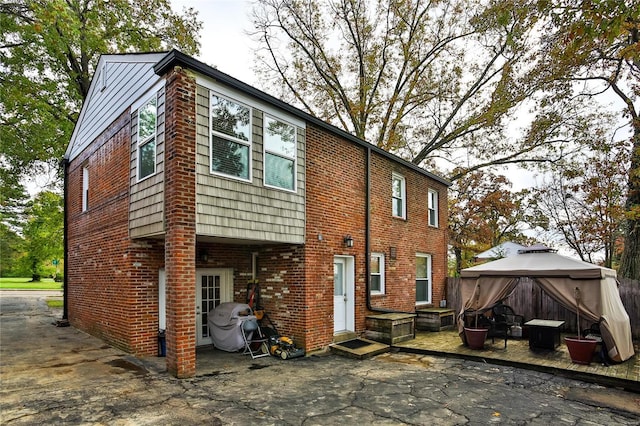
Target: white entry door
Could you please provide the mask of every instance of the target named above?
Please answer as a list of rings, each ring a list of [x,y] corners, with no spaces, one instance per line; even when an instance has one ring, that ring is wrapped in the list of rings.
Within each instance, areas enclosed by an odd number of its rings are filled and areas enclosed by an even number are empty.
[[[196,346],[211,345],[213,341],[209,335],[207,320],[209,311],[218,306],[220,303],[233,301],[233,269],[196,269],[196,279],[197,283],[196,288]]]
[[[355,331],[354,302],[354,276],[353,257],[336,256],[334,259],[334,333],[349,331]]]

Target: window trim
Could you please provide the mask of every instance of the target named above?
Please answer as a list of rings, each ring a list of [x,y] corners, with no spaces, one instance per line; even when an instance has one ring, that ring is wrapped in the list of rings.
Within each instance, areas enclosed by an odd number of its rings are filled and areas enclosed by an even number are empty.
[[[406,179],[403,175],[393,172],[392,175],[392,215],[393,217],[406,220],[407,215],[406,184]],[[399,180],[401,183],[401,193],[400,198],[395,197],[393,193],[393,184],[394,180]],[[402,210],[401,215],[396,215],[393,210],[395,205],[395,200],[399,198],[402,202]]]
[[[433,189],[428,189],[428,198],[427,202],[428,208],[428,225],[432,227],[439,228],[439,192]],[[431,214],[432,210],[434,213],[433,218],[434,220],[432,224],[432,218]],[[434,205],[432,207],[432,200]]]
[[[157,93],[150,97],[137,108],[136,145],[136,168],[137,182],[143,181],[153,176],[157,173],[157,135],[158,121],[158,98]],[[140,111],[155,99],[156,108],[155,119],[155,125],[153,134],[141,141],[140,136]],[[141,149],[153,141],[154,145],[154,156],[153,154],[154,162],[153,172],[143,177],[141,175]]]
[[[295,193],[297,192],[297,179],[298,157],[297,153],[298,149],[298,129],[296,125],[288,121],[263,111],[263,136],[262,140],[263,150],[263,185],[268,188]],[[268,150],[265,136],[266,132],[267,117],[275,121],[278,121],[284,123],[293,127],[294,131],[294,154],[292,158],[277,152]],[[293,160],[293,188],[291,189],[268,184],[266,182],[267,167],[266,162],[267,153],[279,157],[290,160]]]
[[[89,170],[87,166],[82,168],[82,212],[88,211],[89,207]]]
[[[209,165],[210,174],[225,178],[251,183],[253,178],[253,107],[247,103],[239,100],[232,96],[227,95],[215,90],[209,90]],[[245,141],[223,133],[214,130],[213,125],[212,113],[211,108],[213,95],[238,104],[249,109],[249,114],[249,140]],[[248,173],[248,178],[231,175],[217,171],[213,169],[213,138],[214,136],[236,143],[238,143],[248,147],[248,157],[247,161]]]
[[[380,277],[380,290],[375,290],[375,291],[370,288],[370,295],[384,295],[386,290],[385,287],[385,257],[384,253],[377,252],[373,252],[370,254],[371,258],[376,257],[379,259],[380,271],[377,275],[381,276]],[[375,274],[370,270],[369,284],[371,282],[371,277]]]
[[[427,277],[421,278],[417,277],[417,262],[415,263],[416,267],[416,275],[415,279],[416,293],[416,305],[429,304],[433,304],[433,275],[432,264],[433,259],[431,254],[423,253],[416,253],[415,258],[427,258]],[[427,300],[417,300],[417,286],[419,281],[427,281]]]

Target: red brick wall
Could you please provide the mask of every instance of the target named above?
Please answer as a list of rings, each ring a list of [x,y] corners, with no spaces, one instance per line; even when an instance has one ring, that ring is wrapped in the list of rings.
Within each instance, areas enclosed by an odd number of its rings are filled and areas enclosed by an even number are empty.
[[[168,371],[178,377],[189,377],[194,375],[196,370],[195,357],[196,336],[194,316],[195,306],[196,274],[195,267],[196,251],[195,170],[196,110],[195,79],[177,66],[167,76],[166,86],[165,199],[165,244],[166,298],[167,328],[166,335]]]
[[[364,332],[365,318],[368,313],[366,299],[365,218],[365,179],[366,153],[365,149],[309,125],[306,132],[307,160],[307,215],[305,255],[306,266],[305,273],[306,349],[310,350],[326,346],[333,339],[333,258],[337,255],[355,256],[355,298],[356,332]],[[371,297],[371,307],[410,312],[415,311],[415,256],[417,252],[432,255],[433,301],[436,306],[444,294],[447,265],[446,215],[447,195],[445,186],[419,173],[372,152],[371,165],[371,228],[370,251],[385,253],[386,295]],[[407,192],[407,220],[393,218],[391,208],[391,182],[393,171],[405,176]],[[427,192],[429,188],[438,190],[440,208],[439,229],[427,226]],[[348,234],[354,238],[353,248],[344,248],[343,237]],[[397,253],[396,260],[391,260],[390,247],[395,247]]]
[[[371,239],[370,248],[372,252],[385,253],[385,295],[372,295],[372,306],[412,312],[416,307],[415,282],[415,253],[431,254],[432,266],[432,304],[420,306],[438,306],[446,287],[447,259],[447,230],[446,226],[447,190],[446,186],[417,172],[393,163],[379,155],[373,155],[371,163]],[[394,172],[404,177],[406,184],[407,210],[406,219],[393,218],[392,214],[391,197],[392,193],[391,180]],[[428,227],[428,201],[427,196],[429,188],[439,192],[439,227]],[[390,252],[392,246],[396,251],[396,260],[391,259]]]
[[[366,307],[364,274],[365,228],[365,191],[366,177],[364,172],[366,159],[365,150],[313,126],[307,126],[306,133],[307,162],[306,239],[305,254],[306,266],[305,275],[307,316],[306,321],[307,338],[306,342],[307,350],[317,349],[328,345],[333,339],[333,258],[337,255],[354,255],[356,276],[355,280],[356,328],[362,330],[364,326],[363,312]],[[352,248],[344,248],[343,237],[350,234],[355,242]]]
[[[182,378],[195,373],[195,267],[229,267],[234,269],[234,301],[246,302],[246,285],[251,276],[251,252],[259,252],[258,274],[263,306],[281,334],[290,336],[307,351],[327,346],[333,339],[333,258],[337,255],[353,256],[355,261],[356,332],[364,332],[367,313],[365,240],[366,150],[309,124],[306,131],[306,242],[305,246],[285,245],[245,246],[195,242],[195,82],[180,69],[169,73],[166,89],[165,205],[167,234],[165,247],[162,241],[128,239],[130,119],[128,110],[70,166],[67,206],[69,210],[69,317],[73,325],[100,337],[121,348],[140,355],[156,354],[157,348],[157,294],[158,268],[165,267],[167,291],[167,364],[170,371]],[[371,251],[385,253],[386,295],[371,297],[372,306],[405,311],[415,310],[415,253],[432,254],[434,305],[444,296],[446,269],[446,187],[375,153],[371,157]],[[394,171],[407,178],[407,220],[391,218],[391,175]],[[427,188],[440,190],[440,229],[427,226]],[[81,213],[82,168],[85,164],[90,170],[90,210]],[[203,248],[208,250],[209,261],[198,260],[197,252]],[[353,237],[354,247],[344,248],[343,237],[348,234]],[[390,247],[396,248],[397,259],[391,260]]]
[[[69,321],[76,327],[101,338],[113,345],[136,354],[145,355],[157,353],[157,272],[163,261],[158,253],[162,246],[159,242],[133,242],[128,236],[129,168],[130,142],[130,113],[125,112],[77,158],[73,160],[68,169],[69,177],[67,195],[69,252],[67,256],[68,267],[67,282]],[[82,212],[83,167],[89,169],[89,202],[87,212]]]

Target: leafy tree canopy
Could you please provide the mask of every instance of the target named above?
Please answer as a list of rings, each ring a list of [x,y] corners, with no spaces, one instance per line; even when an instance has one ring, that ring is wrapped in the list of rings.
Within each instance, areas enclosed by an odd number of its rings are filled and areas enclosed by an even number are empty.
[[[312,114],[422,166],[444,165],[453,181],[482,168],[508,164],[547,164],[560,161],[566,154],[585,148],[583,142],[592,134],[597,95],[607,91],[621,99],[628,125],[634,129],[632,154],[629,165],[625,247],[620,268],[623,276],[640,279],[640,120],[637,102],[640,89],[640,9],[635,0],[439,0],[435,1],[413,0],[320,0],[313,2],[295,2],[280,0],[258,0],[254,13],[255,35],[261,42],[259,71],[263,74],[264,87],[280,89],[283,95]]]
[[[450,170],[459,171],[449,177],[454,180],[475,169],[498,164],[553,161],[562,155],[560,145],[574,143],[587,130],[586,121],[567,103],[552,106],[540,92],[547,87],[549,75],[539,66],[540,23],[535,2],[512,0],[490,1],[468,0],[391,0],[372,2],[361,0],[328,0],[313,2],[293,2],[278,0],[260,0],[254,11],[256,34],[262,45],[260,72],[264,75],[265,87],[281,87],[282,95],[311,113],[385,149],[392,151],[417,164],[432,165],[435,159],[444,160]],[[520,125],[520,139],[509,136]],[[532,118],[519,122],[522,113],[530,114]]]
[[[55,167],[63,155],[70,138],[82,102],[87,94],[96,63],[101,54],[143,51],[160,51],[176,47],[192,55],[199,50],[198,33],[201,27],[194,9],[184,10],[182,14],[173,13],[168,0],[115,0],[105,1],[83,0],[16,0],[0,3],[0,111],[0,151],[7,166],[20,175],[33,175],[39,172],[38,166],[45,162]]]
[[[513,192],[511,188],[512,184],[505,176],[486,171],[479,170],[467,174],[455,181],[450,190],[449,205],[449,226],[450,242],[455,258],[455,275],[459,274],[460,270],[471,265],[472,258],[478,253],[507,241],[522,243],[532,243],[531,239],[522,232],[532,223],[538,223],[540,219],[533,216],[525,207],[530,202],[530,194],[528,190]]]
[[[640,9],[636,0],[589,0],[578,2],[567,0],[539,0],[539,11],[549,18],[543,30],[545,34],[541,67],[549,73],[554,83],[550,93],[558,97],[579,97],[591,99],[599,93],[610,92],[623,103],[622,113],[632,131],[625,204],[624,247],[618,272],[623,277],[640,280],[640,106],[638,102],[640,95]]]
[[[31,272],[34,278],[39,275],[46,263],[54,259],[61,259],[63,255],[63,199],[59,194],[49,191],[42,191],[27,206],[25,210],[26,219],[22,229],[24,240],[25,255],[22,260],[27,270]]]

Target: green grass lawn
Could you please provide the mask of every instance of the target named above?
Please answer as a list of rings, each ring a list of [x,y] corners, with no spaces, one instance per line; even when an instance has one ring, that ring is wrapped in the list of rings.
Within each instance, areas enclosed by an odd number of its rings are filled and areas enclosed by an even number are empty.
[[[31,278],[0,278],[0,289],[8,289],[31,290],[62,290],[62,283],[54,282],[54,280],[50,278],[44,278],[39,282],[29,282]]]
[[[59,300],[50,299],[46,300],[47,305],[51,308],[62,308],[63,306],[63,300]]]

